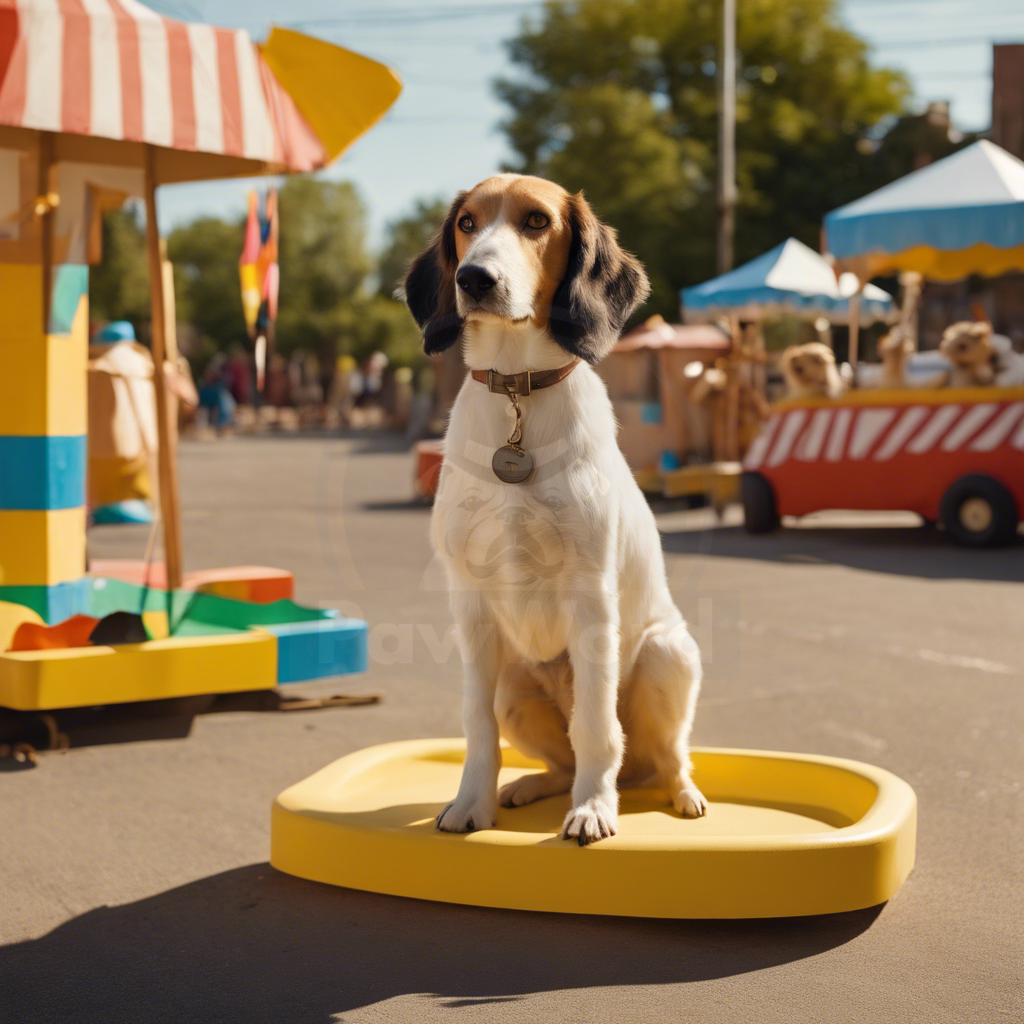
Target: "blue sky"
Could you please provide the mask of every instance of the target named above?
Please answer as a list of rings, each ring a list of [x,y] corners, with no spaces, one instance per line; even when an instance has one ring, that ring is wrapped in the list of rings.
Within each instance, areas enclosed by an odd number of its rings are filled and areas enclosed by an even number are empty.
[[[447,196],[494,171],[510,155],[497,125],[506,111],[489,88],[493,78],[511,70],[501,41],[514,35],[522,17],[541,5],[505,0],[297,0],[147,0],[156,10],[182,18],[247,29],[256,39],[262,38],[271,23],[293,26],[384,61],[398,70],[406,86],[387,117],[325,172],[328,177],[354,181],[369,208],[371,242],[379,243],[385,224],[406,211],[417,197]],[[911,76],[919,103],[950,99],[954,121],[960,128],[977,129],[989,126],[991,42],[1024,41],[1024,5],[1018,0],[840,0],[846,23],[874,45],[877,61],[906,71]],[[243,213],[248,184],[232,181],[167,187],[160,191],[161,223],[164,230],[198,215]],[[469,9],[469,16],[451,17],[452,7]]]

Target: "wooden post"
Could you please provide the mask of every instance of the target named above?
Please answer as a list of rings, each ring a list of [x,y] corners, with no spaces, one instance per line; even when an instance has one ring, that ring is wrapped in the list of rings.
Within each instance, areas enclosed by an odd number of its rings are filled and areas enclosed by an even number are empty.
[[[734,260],[735,209],[737,197],[735,165],[736,71],[736,0],[722,0],[721,36],[717,70],[719,109],[718,125],[717,224],[717,270],[720,275],[732,269]]]
[[[54,138],[52,132],[39,132],[36,211],[39,219],[41,248],[39,253],[42,270],[42,296],[43,334],[48,334],[50,329],[53,274],[53,207],[51,203],[52,187],[51,176],[54,152]]]
[[[732,339],[731,349],[726,359],[727,371],[725,397],[726,418],[725,433],[725,458],[729,461],[737,461],[739,457],[739,419],[740,409],[739,354],[742,347],[742,337],[740,324],[738,318],[730,317],[730,332]]]
[[[854,383],[856,380],[856,372],[859,354],[859,336],[861,295],[859,291],[849,298],[849,323],[848,360],[854,372]]]
[[[147,231],[147,250],[149,269],[151,300],[152,350],[157,415],[159,496],[163,526],[165,565],[168,590],[180,588],[183,574],[180,513],[176,453],[176,425],[172,416],[174,404],[171,400],[165,373],[165,365],[169,354],[164,259],[160,241],[156,201],[155,149],[147,144],[145,151],[145,196]]]

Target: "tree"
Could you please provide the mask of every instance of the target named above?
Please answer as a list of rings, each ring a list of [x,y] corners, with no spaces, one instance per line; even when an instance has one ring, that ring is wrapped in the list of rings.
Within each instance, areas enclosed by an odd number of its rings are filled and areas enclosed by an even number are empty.
[[[127,320],[132,323],[139,338],[148,338],[150,294],[144,228],[138,209],[133,205],[106,214],[102,227],[102,262],[90,270],[89,286],[90,318],[96,324],[118,320]]]
[[[290,178],[280,191],[280,238],[281,296],[277,333],[280,349],[286,353],[298,348],[309,349],[332,364],[338,351],[347,351],[352,347],[339,342],[354,330],[353,302],[360,298],[372,264],[365,246],[366,212],[353,184],[318,180],[310,177]]]
[[[519,160],[513,169],[551,177],[574,191],[584,189],[599,215],[618,228],[624,245],[645,260],[653,285],[652,299],[642,315],[658,312],[673,319],[678,315],[678,289],[714,274],[714,182],[717,121],[715,66],[721,5],[715,0],[549,0],[538,22],[528,22],[508,45],[512,59],[527,77],[497,82],[496,89],[513,111],[503,127]],[[901,73],[870,66],[866,44],[841,25],[834,0],[746,0],[738,6],[737,172],[739,191],[736,262],[751,259],[791,234],[816,247],[824,213],[870,190],[872,152],[889,122],[904,110],[910,88]]]
[[[244,227],[240,220],[225,221],[214,217],[203,217],[173,230],[167,240],[168,256],[174,265],[177,320],[193,325],[198,338],[198,351],[187,353],[203,365],[215,351],[226,351],[245,340],[246,330],[242,311],[238,270],[238,262],[243,242]]]
[[[412,212],[392,222],[387,227],[386,243],[378,262],[379,294],[392,298],[403,279],[409,265],[413,258],[426,248],[447,213],[449,202],[439,198],[432,200],[417,199]]]

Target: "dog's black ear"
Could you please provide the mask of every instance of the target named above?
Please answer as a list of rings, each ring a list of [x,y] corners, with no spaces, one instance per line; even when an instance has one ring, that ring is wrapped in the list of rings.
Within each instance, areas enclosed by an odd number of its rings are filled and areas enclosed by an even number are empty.
[[[441,353],[452,346],[460,337],[465,322],[456,311],[455,274],[458,264],[454,235],[456,219],[467,193],[462,192],[455,199],[444,221],[428,248],[412,261],[404,282],[404,298],[423,335],[425,352],[429,355]]]
[[[650,293],[650,285],[641,263],[619,246],[615,231],[599,222],[581,193],[569,198],[568,216],[571,238],[566,272],[553,297],[549,325],[554,340],[567,351],[594,365],[616,344],[625,320]]]

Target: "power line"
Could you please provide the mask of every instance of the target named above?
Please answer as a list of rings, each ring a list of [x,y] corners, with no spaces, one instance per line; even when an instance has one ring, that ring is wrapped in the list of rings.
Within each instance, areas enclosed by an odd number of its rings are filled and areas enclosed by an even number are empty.
[[[961,35],[949,37],[939,37],[923,40],[894,41],[890,40],[868,40],[869,44],[876,50],[899,50],[956,48],[966,45],[971,45],[981,42],[996,42],[996,32],[989,31],[980,34],[972,35]],[[1017,31],[1020,36],[1024,36],[1024,24]]]
[[[541,0],[532,2],[515,2],[481,6],[462,5],[426,10],[415,8],[381,8],[358,11],[330,17],[298,20],[286,23],[290,27],[297,28],[341,25],[404,24],[523,13],[541,7]]]

